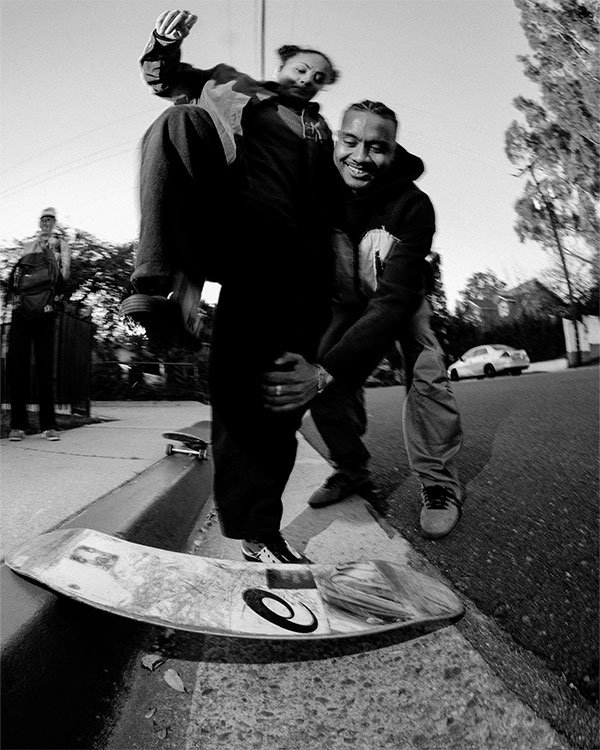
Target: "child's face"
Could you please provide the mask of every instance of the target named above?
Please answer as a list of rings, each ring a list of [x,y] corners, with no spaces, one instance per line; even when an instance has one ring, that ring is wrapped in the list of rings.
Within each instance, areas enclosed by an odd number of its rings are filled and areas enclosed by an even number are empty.
[[[312,99],[327,83],[331,74],[330,67],[326,59],[318,53],[301,52],[287,60],[280,69],[278,75],[278,81],[283,93],[308,101]]]

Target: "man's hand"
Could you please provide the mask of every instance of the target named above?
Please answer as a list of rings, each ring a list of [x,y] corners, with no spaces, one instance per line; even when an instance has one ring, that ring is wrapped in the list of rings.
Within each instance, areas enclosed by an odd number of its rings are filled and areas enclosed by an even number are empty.
[[[182,40],[189,35],[191,29],[197,20],[197,16],[192,14],[186,10],[173,10],[166,11],[159,16],[155,25],[155,33],[164,40],[170,42]]]
[[[317,395],[319,382],[318,371],[316,366],[306,361],[304,357],[299,354],[286,352],[274,362],[275,367],[285,368],[264,373],[262,384],[263,401],[266,409],[275,413],[284,413],[300,408],[310,401]]]

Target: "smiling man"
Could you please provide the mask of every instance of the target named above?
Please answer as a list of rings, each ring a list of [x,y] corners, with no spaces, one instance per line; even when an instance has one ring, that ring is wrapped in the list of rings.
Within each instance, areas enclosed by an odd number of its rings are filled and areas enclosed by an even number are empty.
[[[423,535],[433,539],[448,535],[460,519],[463,497],[455,458],[463,441],[459,413],[446,372],[444,355],[430,327],[431,309],[426,296],[430,274],[427,260],[435,230],[435,213],[429,197],[413,183],[424,172],[423,161],[396,143],[397,119],[394,112],[379,102],[364,101],[350,106],[345,112],[334,151],[334,161],[345,185],[345,225],[335,233],[336,269],[332,323],[320,345],[321,393],[310,403],[313,418],[327,446],[336,470],[308,501],[314,509],[344,500],[358,493],[368,497],[373,488],[369,468],[370,455],[362,439],[367,427],[363,383],[380,361],[394,346],[399,346],[405,362],[407,395],[403,404],[403,428],[409,463],[421,483],[420,523]],[[301,382],[305,364],[290,354],[277,363],[291,368],[289,373],[268,373],[265,385],[265,401],[273,411],[288,408],[303,391]]]

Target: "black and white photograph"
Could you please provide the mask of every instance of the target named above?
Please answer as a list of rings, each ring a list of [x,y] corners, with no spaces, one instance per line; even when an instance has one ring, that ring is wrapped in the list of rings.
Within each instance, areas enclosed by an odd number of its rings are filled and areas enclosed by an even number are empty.
[[[600,750],[599,682],[600,208],[600,0],[202,0],[180,9],[158,0],[0,0],[0,681],[0,747],[11,750]]]

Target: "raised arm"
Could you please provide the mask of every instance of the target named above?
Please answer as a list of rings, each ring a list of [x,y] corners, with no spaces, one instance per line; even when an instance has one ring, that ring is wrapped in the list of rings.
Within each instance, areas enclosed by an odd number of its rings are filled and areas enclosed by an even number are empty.
[[[59,238],[60,246],[60,268],[64,281],[68,280],[70,275],[71,261],[71,249],[68,241],[63,238]]]
[[[154,31],[158,39],[168,44],[174,41],[179,41],[188,36],[192,28],[197,20],[197,16],[190,13],[189,11],[172,10],[163,12],[158,18],[156,22]]]
[[[163,12],[157,19],[149,41],[140,60],[143,78],[156,95],[180,102],[190,102],[198,99],[204,85],[211,78],[211,71],[201,70],[180,61],[182,39],[187,38],[198,17],[186,11],[172,10]]]

